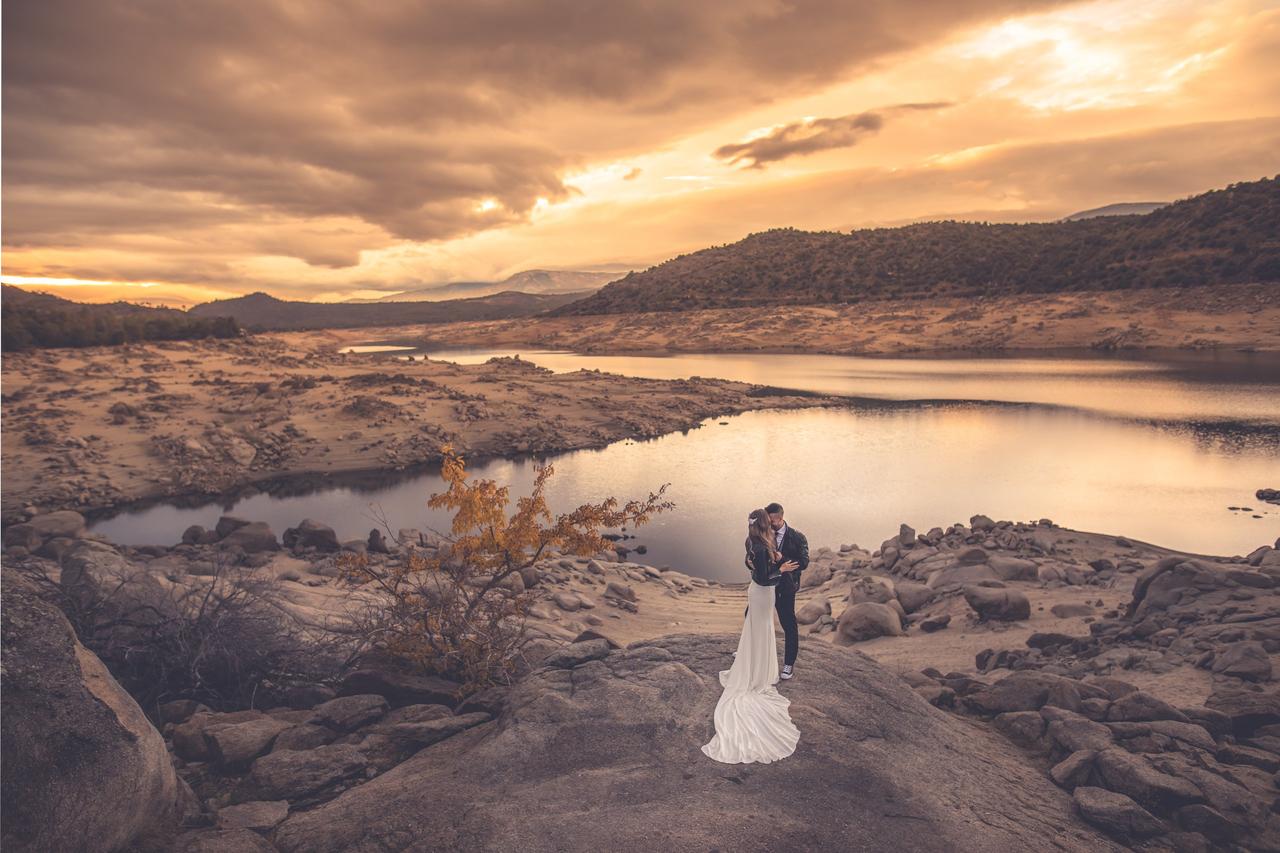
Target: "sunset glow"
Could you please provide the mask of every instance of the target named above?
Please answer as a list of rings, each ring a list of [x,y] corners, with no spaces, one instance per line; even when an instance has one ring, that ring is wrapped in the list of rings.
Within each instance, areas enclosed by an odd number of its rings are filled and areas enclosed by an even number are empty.
[[[6,7],[4,23],[4,281],[96,301],[121,298],[187,303],[262,290],[291,299],[336,300],[450,281],[497,279],[529,268],[628,270],[774,226],[840,230],[931,219],[1044,220],[1115,202],[1171,200],[1280,171],[1280,4],[1258,0],[1094,0],[1090,2],[746,3],[615,4],[568,21],[533,4],[360,3],[329,7],[230,0],[178,13],[180,6],[59,1]]]

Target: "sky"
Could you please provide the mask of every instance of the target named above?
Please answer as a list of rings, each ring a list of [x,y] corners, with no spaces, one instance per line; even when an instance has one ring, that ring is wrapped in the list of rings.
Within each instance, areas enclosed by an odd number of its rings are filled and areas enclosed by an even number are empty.
[[[1171,200],[1280,172],[1280,3],[1251,0],[729,0],[195,0],[16,0],[3,5],[1,280],[81,300],[187,304],[262,290],[283,298],[327,301],[378,296],[449,281],[496,280],[532,268],[627,271],[776,226],[838,231],[935,219],[1042,221],[1114,202]]]

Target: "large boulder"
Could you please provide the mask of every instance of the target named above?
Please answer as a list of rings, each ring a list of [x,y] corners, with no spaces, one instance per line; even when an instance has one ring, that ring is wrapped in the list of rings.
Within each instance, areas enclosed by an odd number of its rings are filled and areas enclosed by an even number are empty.
[[[1075,789],[1074,800],[1083,818],[1111,835],[1124,840],[1142,839],[1159,833],[1164,829],[1162,823],[1128,796],[1097,787],[1082,786]]]
[[[78,512],[70,510],[62,510],[34,516],[28,523],[41,537],[46,539],[60,537],[75,539],[84,534],[86,525],[85,518]]]
[[[0,691],[0,739],[4,758],[2,847],[7,851],[120,850],[145,837],[162,835],[174,830],[189,792],[177,777],[163,739],[131,697],[117,683],[96,656],[79,644],[64,614],[38,597],[35,589],[17,574],[5,569],[2,580],[3,687]]]
[[[903,849],[904,837],[917,851],[1075,850],[1108,853],[1122,849],[1071,813],[1071,798],[1003,738],[933,708],[900,678],[863,655],[817,642],[804,648],[804,676],[783,686],[801,738],[793,755],[768,765],[730,766],[709,760],[699,749],[714,735],[714,709],[722,691],[717,674],[730,666],[738,635],[681,634],[641,641],[573,668],[538,668],[514,686],[501,716],[426,747],[402,764],[314,809],[296,812],[279,826],[272,841],[284,853],[422,849],[554,851],[693,849],[890,851]]]
[[[991,567],[984,563],[973,564],[949,564],[929,574],[926,583],[930,589],[937,590],[967,584],[989,581],[998,581],[999,577]]]
[[[297,527],[286,529],[282,537],[285,548],[296,549],[314,548],[321,551],[331,552],[338,551],[341,546],[332,527],[310,518],[306,518],[301,521]]]
[[[896,598],[892,582],[884,579],[866,576],[856,577],[851,584],[847,599],[848,603],[853,604],[864,602],[872,602],[884,604]]]
[[[287,800],[291,803],[307,802],[331,788],[363,775],[369,762],[367,757],[358,747],[348,744],[332,744],[301,751],[285,750],[273,752],[256,760],[249,773],[232,792],[231,800],[235,803]]]
[[[1015,557],[1000,555],[994,555],[989,558],[987,564],[1000,580],[1004,581],[1031,580],[1036,580],[1039,566],[1033,561]]]
[[[1204,704],[1208,709],[1220,712],[1229,718],[1232,731],[1239,736],[1249,736],[1258,728],[1271,725],[1280,725],[1280,686],[1273,682],[1265,684],[1253,684],[1235,679],[1225,678],[1217,682]]]
[[[270,750],[277,736],[293,726],[288,721],[267,717],[252,720],[206,727],[203,733],[208,755],[223,771],[237,771],[247,768],[254,759]]]
[[[1137,576],[1126,614],[1136,624],[1146,618],[1151,612],[1164,610],[1180,601],[1187,590],[1215,590],[1223,585],[1224,577],[1208,565],[1200,561],[1175,556],[1163,558]]]
[[[837,622],[835,640],[838,645],[847,645],[881,636],[900,636],[904,633],[899,612],[886,604],[864,601],[849,606],[841,614]]]
[[[1261,642],[1253,641],[1240,641],[1232,644],[1217,653],[1212,662],[1212,670],[1217,673],[1253,681],[1269,681],[1272,676],[1272,666],[1269,655]]]
[[[459,683],[436,676],[405,672],[376,662],[371,662],[362,668],[347,673],[339,684],[338,691],[341,696],[352,696],[364,694],[375,694],[384,698],[394,707],[417,704],[443,704],[452,707],[457,704],[461,687]]]
[[[906,581],[897,581],[895,585],[895,594],[905,613],[913,613],[928,604],[934,597],[934,591],[925,585]]]
[[[796,613],[797,623],[807,625],[815,623],[825,615],[830,615],[832,610],[830,602],[827,598],[820,596],[804,604]]]
[[[998,714],[1008,712],[1038,710],[1050,701],[1051,695],[1071,690],[1082,699],[1106,697],[1106,692],[1102,688],[1049,673],[1032,670],[1020,670],[1009,674],[993,684],[976,690],[964,699],[966,706],[977,713],[988,714]]]
[[[275,534],[266,522],[249,522],[236,527],[221,540],[220,545],[225,548],[238,547],[248,554],[280,550],[280,545]],[[218,525],[223,525],[221,520]]]
[[[1015,621],[1030,619],[1030,605],[1028,597],[1019,590],[1004,588],[991,588],[970,585],[963,588],[964,599],[983,621],[991,620],[1000,621]]]

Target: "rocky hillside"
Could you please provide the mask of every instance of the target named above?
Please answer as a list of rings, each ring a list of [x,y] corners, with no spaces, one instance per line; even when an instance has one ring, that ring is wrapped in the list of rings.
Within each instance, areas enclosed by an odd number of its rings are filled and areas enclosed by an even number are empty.
[[[736,243],[683,255],[605,286],[597,294],[554,311],[559,316],[684,310],[781,304],[824,304],[888,298],[1103,290],[1280,281],[1280,177],[1233,185],[1171,204],[1144,215],[1108,216],[1053,223],[1002,224],[944,221],[840,233],[777,229],[754,234]]]
[[[383,302],[359,304],[345,303],[318,303],[281,300],[261,292],[241,297],[204,303],[190,309],[188,315],[201,318],[232,317],[250,331],[344,328],[422,323],[444,323],[472,320],[493,320],[530,316],[567,304],[581,294],[536,294],[507,291],[480,297],[434,301]]]

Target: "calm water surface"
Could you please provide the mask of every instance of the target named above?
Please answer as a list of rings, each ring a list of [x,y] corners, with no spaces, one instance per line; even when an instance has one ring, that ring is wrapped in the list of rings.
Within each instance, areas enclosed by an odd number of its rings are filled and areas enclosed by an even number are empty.
[[[776,499],[815,546],[852,542],[872,549],[905,521],[920,530],[966,520],[976,512],[1019,521],[1047,517],[1072,528],[1109,532],[1201,554],[1243,554],[1280,536],[1280,508],[1254,499],[1257,488],[1280,487],[1280,363],[1275,358],[1183,356],[1168,361],[1116,358],[879,359],[789,355],[602,357],[523,351],[521,355],[560,372],[586,367],[654,378],[712,376],[856,396],[942,402],[787,412],[758,412],[708,421],[690,432],[556,456],[549,496],[554,509],[563,510],[610,495],[638,498],[666,483],[677,509],[636,532],[649,554],[635,559],[716,579],[741,580],[740,544],[749,510]],[[406,476],[385,475],[299,494],[286,486],[232,502],[189,508],[161,504],[96,522],[95,529],[122,543],[174,543],[188,524],[212,525],[223,511],[270,523],[277,533],[309,516],[333,525],[343,539],[365,536],[379,513],[394,527],[447,528],[448,516],[427,510],[425,498],[442,484],[431,470]],[[511,485],[513,496],[525,493],[536,472],[536,459],[516,459],[473,465],[471,473]],[[513,351],[433,352],[432,358],[478,362]]]

